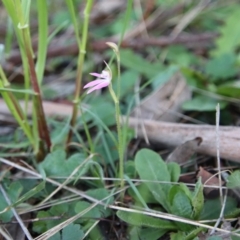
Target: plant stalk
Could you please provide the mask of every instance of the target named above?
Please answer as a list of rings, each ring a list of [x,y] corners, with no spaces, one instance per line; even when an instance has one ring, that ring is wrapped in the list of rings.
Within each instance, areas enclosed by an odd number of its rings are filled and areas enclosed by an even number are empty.
[[[73,132],[72,130],[75,126],[78,113],[78,106],[80,102],[80,94],[82,83],[82,71],[85,58],[88,33],[89,21],[89,17],[91,10],[93,2],[93,0],[88,0],[84,12],[84,19],[82,33],[82,39],[81,43],[78,41],[80,45],[79,48],[79,52],[78,63],[76,79],[76,86],[74,96],[73,105],[73,109],[70,123],[70,127],[67,139],[66,146],[66,148],[69,144],[71,140]],[[79,36],[76,37],[79,38]]]
[[[33,60],[31,46],[30,44],[28,32],[26,27],[23,27],[22,30],[23,37],[23,41],[25,46],[25,50],[29,66],[30,80],[34,91],[36,95],[35,94],[34,101],[34,107],[36,112],[37,118],[38,131],[40,139],[41,140],[46,143],[47,151],[50,152],[51,145],[51,142],[48,129],[44,112],[42,104],[42,100],[40,88],[38,82],[36,73],[35,69],[35,65]],[[41,152],[45,152],[43,148]]]

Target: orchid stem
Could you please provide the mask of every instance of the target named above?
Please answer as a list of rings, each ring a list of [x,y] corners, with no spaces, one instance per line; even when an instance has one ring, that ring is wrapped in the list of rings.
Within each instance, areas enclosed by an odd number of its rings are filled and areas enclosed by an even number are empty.
[[[112,84],[109,85],[109,90],[111,95],[113,99],[115,104],[117,132],[118,134],[118,143],[119,161],[119,176],[121,180],[120,184],[120,188],[123,189],[124,185],[124,146],[122,130],[120,118],[121,114],[119,101],[121,92],[120,79],[121,70],[120,67],[120,56],[117,45],[113,43],[109,42],[106,44],[109,45],[113,50],[116,55],[117,59],[117,69],[118,73],[117,82],[117,93],[116,95],[112,88]],[[123,198],[123,193],[122,191],[121,198]]]

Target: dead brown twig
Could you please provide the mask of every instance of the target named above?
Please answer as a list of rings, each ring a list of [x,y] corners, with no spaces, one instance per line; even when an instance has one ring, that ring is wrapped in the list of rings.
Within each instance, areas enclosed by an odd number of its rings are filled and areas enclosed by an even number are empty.
[[[202,142],[200,146],[196,149],[197,152],[208,155],[215,156],[216,158],[216,133],[215,126],[205,125],[182,124],[178,123],[169,123],[160,121],[146,120],[141,120],[143,123],[148,137],[150,141],[158,142],[160,144],[164,144],[168,146],[173,146],[175,147],[195,138],[200,137],[202,138]],[[219,126],[220,154],[220,158],[228,159],[236,162],[240,162],[240,127],[231,127]],[[70,105],[55,103],[43,102],[44,110],[47,116],[69,116],[72,106]],[[136,129],[139,125],[140,120],[131,116],[128,120],[128,125],[132,128]],[[8,115],[9,112],[3,100],[0,99],[0,115]],[[142,138],[145,136],[141,128],[138,128],[138,136]],[[29,108],[29,114],[31,111]]]
[[[158,121],[146,120],[142,120],[149,140],[152,141],[170,146],[179,146],[185,142],[197,137],[201,137],[202,141],[201,145],[196,149],[197,152],[208,155],[215,156],[216,158],[216,131],[215,126],[205,125],[182,124],[176,123],[170,123]],[[240,127],[231,127],[219,126],[219,149],[221,158],[228,159],[236,162],[240,162]],[[132,128],[136,129],[139,123],[139,119],[130,117],[128,121],[128,125]],[[138,127],[138,136],[143,138],[144,134],[142,128]]]
[[[190,48],[203,48],[210,47],[213,41],[218,35],[217,33],[203,33],[199,34],[184,34],[177,36],[179,37],[174,38],[170,36],[163,36],[159,38],[152,38],[154,37],[146,38],[142,38],[127,40],[122,42],[121,47],[124,48],[129,48],[137,50],[138,49],[143,49],[149,46],[162,47],[166,47],[172,45],[176,45],[180,44]],[[56,44],[57,41],[54,41],[54,44],[50,44],[49,49],[47,55],[48,58],[52,58],[62,56],[70,56],[79,54],[77,43],[74,43],[64,46]],[[113,40],[109,39],[103,39],[105,40],[100,40],[92,42],[88,47],[94,51],[100,52],[107,49],[108,47],[105,43]],[[7,59],[7,61],[16,64],[21,64],[21,56],[19,51],[14,51]],[[35,51],[37,47],[37,42],[34,47]]]

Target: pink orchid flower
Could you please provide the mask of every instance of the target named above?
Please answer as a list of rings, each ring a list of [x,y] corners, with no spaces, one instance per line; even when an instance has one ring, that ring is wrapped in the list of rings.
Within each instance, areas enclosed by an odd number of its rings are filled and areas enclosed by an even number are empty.
[[[97,79],[87,84],[82,88],[86,89],[84,88],[91,88],[87,91],[87,95],[88,94],[96,90],[101,89],[108,86],[111,82],[112,77],[111,72],[107,70],[103,70],[101,74],[97,73],[90,73],[90,75],[97,77]]]

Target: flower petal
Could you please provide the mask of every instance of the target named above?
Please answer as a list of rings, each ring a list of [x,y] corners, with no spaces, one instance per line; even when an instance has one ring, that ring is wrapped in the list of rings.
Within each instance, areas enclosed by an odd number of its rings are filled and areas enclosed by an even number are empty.
[[[96,73],[90,73],[90,75],[100,78],[104,77],[101,75],[103,74]]]
[[[90,82],[83,87],[83,88],[87,88],[92,87],[101,83],[106,80],[98,79],[94,81],[92,81]]]
[[[87,95],[88,94],[94,91],[108,86],[110,82],[106,81],[103,82],[93,87],[87,91]]]

